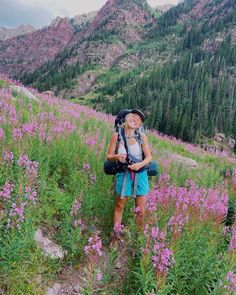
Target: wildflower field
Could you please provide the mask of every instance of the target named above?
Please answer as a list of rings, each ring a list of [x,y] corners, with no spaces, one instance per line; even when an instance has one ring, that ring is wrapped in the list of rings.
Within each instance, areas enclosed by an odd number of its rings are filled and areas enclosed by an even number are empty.
[[[103,167],[107,146],[113,130],[114,117],[90,109],[46,94],[39,94],[35,89],[28,89],[36,99],[29,98],[15,87],[17,83],[0,76],[0,255],[0,294],[46,294],[47,287],[57,281],[64,268],[81,269],[80,284],[76,294],[177,294],[181,295],[228,294],[236,294],[236,223],[234,223],[234,205],[236,198],[236,159],[226,154],[210,154],[195,146],[159,134],[155,131],[149,131],[148,136],[154,158],[159,162],[159,177],[150,179],[152,189],[148,196],[147,203],[146,225],[143,233],[138,233],[135,224],[135,214],[139,214],[138,208],[133,208],[133,199],[128,201],[124,214],[124,226],[120,229],[124,236],[124,245],[127,261],[125,270],[120,266],[119,270],[113,273],[119,254],[119,249],[110,249],[108,245],[112,226],[114,199],[113,177],[103,174]],[[34,239],[35,231],[40,228],[65,250],[65,259],[54,259],[43,254]],[[176,154],[193,159],[197,162],[197,168],[189,168],[172,160],[169,154]]]

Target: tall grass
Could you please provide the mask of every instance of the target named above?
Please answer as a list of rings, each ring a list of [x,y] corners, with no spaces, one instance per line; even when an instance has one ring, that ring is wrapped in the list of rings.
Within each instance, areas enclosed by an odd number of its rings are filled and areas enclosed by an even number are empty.
[[[10,79],[2,78],[0,82],[0,218],[0,273],[2,293],[9,294],[45,294],[45,286],[56,279],[61,268],[68,264],[78,267],[85,258],[84,247],[87,243],[89,237],[99,231],[105,246],[112,228],[112,219],[114,203],[114,193],[113,178],[103,174],[103,163],[111,134],[113,118],[90,109],[30,90],[38,97],[38,101],[32,101],[18,93],[9,92]],[[234,182],[235,160],[224,155],[212,155],[176,140],[150,132],[148,136],[152,147],[154,158],[159,161],[160,178],[150,179],[152,188],[148,198],[145,233],[137,234],[132,211],[133,203],[130,199],[124,211],[124,219],[127,247],[137,254],[128,256],[130,269],[127,278],[119,289],[113,290],[113,294],[226,294],[234,293],[232,283],[235,267],[235,250],[232,221],[231,228],[225,228],[225,221],[228,211],[228,202],[233,206],[236,196]],[[33,239],[35,231],[39,227],[68,252],[62,261],[54,260],[43,255]],[[174,153],[197,160],[198,167],[193,170],[170,160],[169,154]],[[112,275],[104,272],[104,284],[112,284]],[[101,294],[106,294],[107,287],[99,288]],[[112,272],[112,264],[106,271]],[[88,286],[89,290],[93,290],[92,286]]]

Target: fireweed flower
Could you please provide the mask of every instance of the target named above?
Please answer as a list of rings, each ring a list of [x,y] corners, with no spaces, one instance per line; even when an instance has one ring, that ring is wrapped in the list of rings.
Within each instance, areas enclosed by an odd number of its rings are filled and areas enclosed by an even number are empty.
[[[172,234],[174,235],[178,235],[182,230],[184,226],[188,220],[188,215],[186,216],[184,216],[182,212],[181,212],[174,214],[169,220],[168,225]]]
[[[96,274],[95,281],[99,282],[103,279],[103,275],[100,271]]]
[[[146,207],[148,212],[156,212],[158,206],[167,210],[170,208],[174,207],[176,212],[182,212],[185,216],[187,215],[183,213],[190,210],[192,213],[189,218],[193,217],[201,220],[205,220],[209,218],[213,219],[217,223],[222,221],[227,214],[228,208],[228,194],[226,188],[222,186],[218,188],[214,188],[207,189],[199,186],[191,180],[187,180],[184,187],[179,187],[170,184],[169,180],[169,176],[167,174],[163,174],[160,178],[157,185],[151,190],[148,196]]]
[[[38,126],[39,125],[35,122],[28,122],[30,123],[26,123],[22,125],[22,130],[23,134],[33,136],[37,134]]]
[[[95,137],[91,136],[89,136],[86,140],[86,144],[89,146],[93,146],[97,144],[97,139]]]
[[[4,137],[4,131],[1,127],[0,129],[0,139],[3,139]]]
[[[88,163],[84,163],[83,166],[83,172],[89,171],[91,168],[90,164]]]
[[[228,234],[230,231],[230,227],[228,226],[224,226],[223,229],[223,234],[224,236]]]
[[[17,123],[17,113],[15,108],[11,105],[10,105],[8,110],[9,114],[9,121],[11,125],[15,125],[13,124]],[[20,117],[20,115],[18,112],[18,116]]]
[[[232,183],[235,187],[236,185],[236,169],[234,169],[232,177]]]
[[[226,277],[227,283],[228,284],[223,287],[231,293],[229,294],[233,293],[231,294],[235,294],[236,290],[236,274],[234,274],[231,270],[227,275]]]
[[[101,256],[102,256],[102,252],[101,250],[102,246],[102,242],[100,236],[99,238],[98,233],[97,233],[90,237],[88,241],[88,245],[84,247],[85,254],[91,259],[96,259]]]
[[[27,154],[22,154],[19,158],[17,163],[19,167],[23,167],[26,168],[30,166],[30,162],[31,162],[28,157]]]
[[[89,177],[89,180],[90,184],[95,184],[96,182],[96,173],[93,174],[92,173]]]
[[[25,190],[25,197],[29,200],[33,202],[37,201],[36,200],[37,194],[37,192],[33,191],[32,190],[30,187],[26,187]]]
[[[19,205],[15,203],[12,203],[11,208],[9,214],[8,222],[7,224],[7,228],[11,228],[16,227],[20,228],[21,223],[24,222],[25,218],[24,214],[26,203],[27,202],[21,202]]]
[[[36,161],[30,161],[27,154],[22,154],[19,158],[17,163],[19,167],[25,168],[29,173],[29,174],[33,174],[33,175],[37,176],[38,168],[38,162]]]
[[[124,225],[119,223],[115,223],[114,227],[113,228],[113,229],[116,234],[121,233],[124,231]]]
[[[151,228],[151,237],[154,243],[153,247],[152,248],[152,260],[153,266],[157,271],[157,273],[165,274],[168,271],[170,267],[174,262],[173,254],[172,250],[167,247],[165,243],[166,235],[164,231],[160,231],[157,226],[156,228]]]
[[[12,164],[13,162],[14,156],[13,152],[9,151],[4,151],[3,156],[3,160],[5,164]]]
[[[70,213],[70,215],[74,217],[77,216],[81,207],[81,204],[80,197],[76,199],[72,205]]]
[[[38,173],[38,162],[36,161],[30,161],[30,165],[27,167],[26,168],[27,173],[29,177],[32,181],[36,180]]]
[[[236,250],[236,227],[235,224],[232,228],[232,234],[229,245],[229,251],[230,253],[234,253]]]
[[[134,214],[142,216],[140,215],[142,215],[141,208],[139,207],[134,207],[136,208],[132,208],[134,209],[132,210]]]
[[[85,226],[84,222],[80,219],[75,219],[74,221],[73,219],[72,226],[75,228],[79,227],[83,230],[85,227]]]
[[[214,217],[220,221],[224,220],[227,214],[228,210],[228,195],[224,188],[219,191],[213,189],[209,189],[206,196],[203,206],[205,207],[207,214],[209,214],[209,213]]]
[[[5,116],[4,115],[0,115],[0,124],[5,125],[6,125],[7,121]]]
[[[11,198],[11,194],[14,188],[14,185],[11,183],[6,182],[3,188],[0,192],[0,200],[3,199],[7,200]]]
[[[21,128],[14,128],[13,131],[13,139],[20,139],[24,136],[23,135]]]
[[[231,170],[229,169],[228,168],[225,174],[225,177],[228,178],[232,177],[231,176]]]
[[[39,131],[39,135],[40,141],[45,141],[47,137],[46,128],[46,124],[42,124],[41,126],[40,124]]]

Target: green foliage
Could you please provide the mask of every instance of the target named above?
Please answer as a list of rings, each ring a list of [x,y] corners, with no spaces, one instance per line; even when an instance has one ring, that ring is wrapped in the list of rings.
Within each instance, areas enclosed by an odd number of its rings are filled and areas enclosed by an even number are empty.
[[[182,56],[174,63],[168,63],[163,67],[156,68],[152,73],[137,80],[134,85],[130,85],[125,93],[114,101],[107,103],[104,106],[107,112],[117,113],[122,108],[131,108],[135,106],[145,110],[148,115],[146,124],[150,127],[157,129],[161,132],[173,135],[186,141],[198,143],[201,135],[212,136],[216,131],[225,133],[228,136],[234,136],[235,114],[236,105],[235,96],[235,85],[227,72],[221,72],[222,67],[231,66],[235,58],[236,54],[234,47],[230,45],[229,40],[226,40],[219,49],[214,57],[209,58],[208,55],[199,49],[186,53]],[[115,94],[122,85],[119,81],[125,82],[127,86],[129,80],[122,80],[121,77],[117,84],[109,85],[108,93]],[[218,79],[218,83],[213,83],[213,77]],[[230,108],[231,112],[227,112]]]
[[[214,284],[220,279],[222,274],[226,271],[227,265],[225,260],[217,258],[221,255],[223,248],[218,248],[220,244],[221,236],[216,233],[206,224],[202,226],[195,224],[197,225],[191,225],[191,232],[185,232],[185,239],[180,239],[175,251],[175,263],[170,272],[169,279],[172,289],[173,294],[209,294],[214,287]],[[226,244],[222,241],[222,245]]]
[[[53,68],[50,62],[42,68],[38,70],[31,74],[26,74],[22,77],[22,81],[27,85],[31,84],[40,91],[45,91],[50,89],[52,90],[56,85],[56,95],[61,90],[67,88],[73,88],[76,84],[75,78],[82,74],[86,71],[95,68],[89,64],[85,65],[77,64],[66,68],[61,71],[55,70],[56,65],[54,63]]]

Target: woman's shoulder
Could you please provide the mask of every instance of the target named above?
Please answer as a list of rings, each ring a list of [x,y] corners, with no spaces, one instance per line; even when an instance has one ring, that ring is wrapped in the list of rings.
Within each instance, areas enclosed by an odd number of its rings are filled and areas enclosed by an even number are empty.
[[[147,141],[147,134],[146,136],[145,132],[141,131],[140,136],[141,134],[141,139],[143,143],[147,143],[148,139]]]

